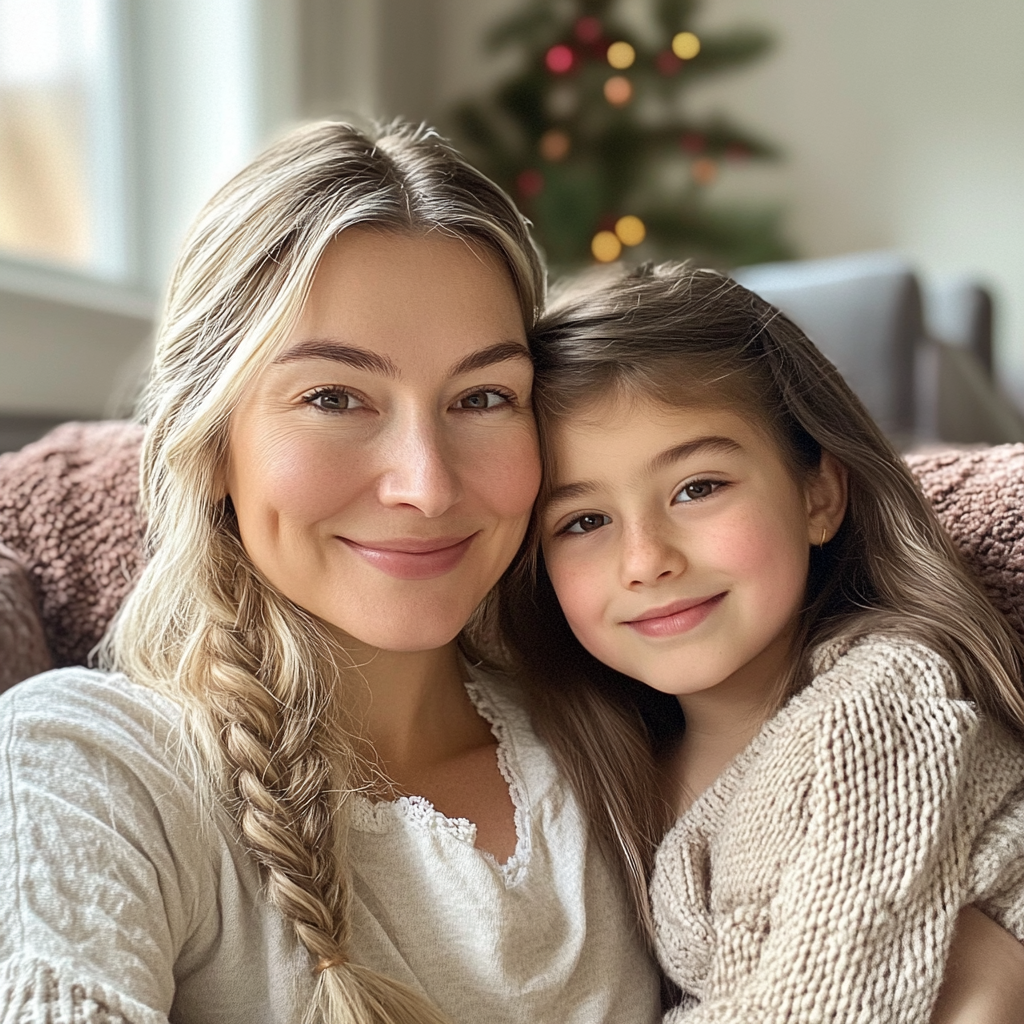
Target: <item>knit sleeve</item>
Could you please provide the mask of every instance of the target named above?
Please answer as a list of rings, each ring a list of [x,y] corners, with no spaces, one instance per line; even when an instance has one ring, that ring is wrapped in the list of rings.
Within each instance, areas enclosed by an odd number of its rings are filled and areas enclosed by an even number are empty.
[[[172,725],[158,697],[117,678],[77,669],[43,675],[6,693],[0,703],[0,857],[6,868],[0,892],[0,1022],[26,1024],[71,1020],[83,1024],[166,1024],[175,994],[174,964],[204,903],[212,906],[211,873],[197,838],[203,831],[191,789],[182,778]]]
[[[926,1023],[938,991],[958,909],[969,902],[969,855],[985,821],[1020,781],[1020,757],[992,757],[993,734],[967,702],[905,683],[916,672],[937,677],[935,658],[905,653],[880,669],[880,686],[838,685],[801,726],[812,763],[809,771],[770,756],[756,766],[762,818],[733,834],[731,877],[746,880],[715,898],[713,953],[701,1002],[672,1010],[665,1024],[778,1024],[863,1022]],[[787,819],[800,825],[789,834],[780,836],[772,802],[801,800],[799,811]],[[759,886],[769,891],[763,903],[743,898]],[[791,782],[800,775],[799,793]]]

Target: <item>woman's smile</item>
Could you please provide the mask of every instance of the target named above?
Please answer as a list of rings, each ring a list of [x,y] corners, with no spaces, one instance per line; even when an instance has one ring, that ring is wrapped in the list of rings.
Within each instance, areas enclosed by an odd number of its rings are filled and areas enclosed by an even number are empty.
[[[348,547],[382,572],[394,578],[410,580],[429,579],[445,575],[455,569],[469,550],[477,533],[466,536],[428,539],[407,538],[387,541],[360,542],[344,537],[339,538]]]

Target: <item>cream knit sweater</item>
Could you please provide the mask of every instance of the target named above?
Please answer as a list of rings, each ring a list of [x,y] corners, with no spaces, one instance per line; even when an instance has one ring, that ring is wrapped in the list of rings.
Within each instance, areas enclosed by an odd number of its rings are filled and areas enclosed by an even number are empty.
[[[957,911],[973,902],[1024,941],[1024,749],[962,699],[949,665],[933,651],[909,642],[873,637],[853,644],[833,643],[815,653],[815,680],[780,711],[670,830],[659,850],[651,886],[658,955],[667,974],[683,991],[682,1003],[666,1015],[665,1024],[809,1022],[926,1023],[939,986]]]

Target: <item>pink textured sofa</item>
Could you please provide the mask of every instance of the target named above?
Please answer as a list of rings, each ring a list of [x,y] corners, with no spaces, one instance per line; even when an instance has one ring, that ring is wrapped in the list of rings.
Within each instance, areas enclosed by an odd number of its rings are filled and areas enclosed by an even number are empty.
[[[67,423],[17,453],[0,455],[0,690],[49,667],[85,663],[142,565],[141,531],[137,511],[137,473],[141,430],[128,422]],[[965,451],[944,451],[908,456],[908,462],[952,537],[994,602],[1024,636],[1024,444]]]

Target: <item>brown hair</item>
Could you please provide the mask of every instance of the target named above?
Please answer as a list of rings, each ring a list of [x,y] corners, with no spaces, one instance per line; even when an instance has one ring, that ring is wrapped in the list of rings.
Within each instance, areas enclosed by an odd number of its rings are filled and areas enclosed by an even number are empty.
[[[825,639],[882,632],[916,639],[942,655],[952,666],[967,697],[1018,735],[1024,737],[1024,645],[970,575],[902,459],[834,368],[792,321],[758,296],[717,272],[670,263],[608,273],[573,283],[557,295],[531,335],[536,364],[534,401],[546,460],[545,438],[560,420],[608,396],[623,394],[672,406],[700,404],[736,408],[767,429],[796,475],[814,470],[826,450],[845,466],[849,475],[849,503],[841,528],[823,548],[813,549],[794,667],[781,696],[792,692],[810,678],[809,651]],[[535,699],[544,704],[543,731],[604,837],[633,851],[634,874],[647,871],[667,810],[659,794],[651,761],[638,746],[638,737],[655,753],[682,728],[678,704],[597,662],[575,639],[558,605],[539,550],[534,523],[532,539],[517,568],[501,585],[500,617],[508,643]],[[596,704],[614,728],[594,729]],[[642,917],[646,908],[638,876],[632,888]],[[616,732],[628,738],[625,755],[614,749]]]
[[[411,989],[349,960],[349,874],[338,852],[345,797],[368,782],[334,694],[342,683],[335,661],[336,647],[315,619],[275,590],[247,558],[231,506],[220,489],[231,411],[246,386],[271,360],[303,307],[319,260],[332,239],[350,227],[369,224],[401,232],[439,231],[483,245],[508,269],[528,329],[543,301],[544,271],[525,222],[508,197],[427,128],[394,123],[365,132],[343,123],[321,122],[297,129],[280,140],[219,191],[200,214],[186,240],[171,281],[142,413],[147,427],[140,474],[151,559],[108,637],[104,662],[181,703],[193,739],[216,784],[226,793],[243,841],[262,871],[269,900],[284,913],[317,969],[317,992],[309,1017],[335,1024],[438,1024],[444,1017]]]

